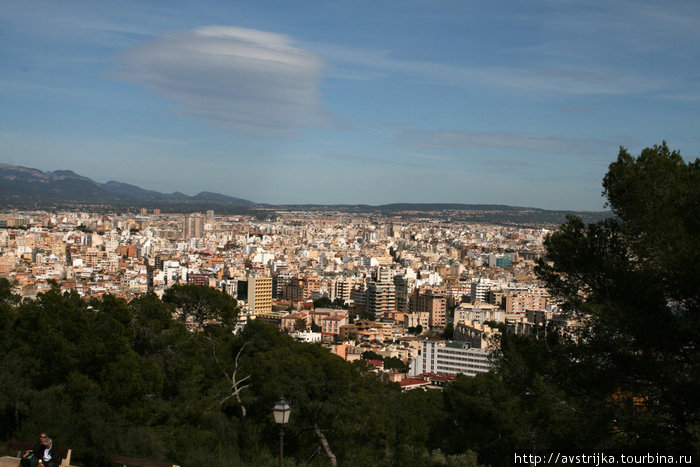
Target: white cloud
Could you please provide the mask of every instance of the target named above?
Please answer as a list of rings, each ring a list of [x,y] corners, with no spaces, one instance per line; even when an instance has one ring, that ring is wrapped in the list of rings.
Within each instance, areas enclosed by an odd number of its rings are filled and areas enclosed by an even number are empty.
[[[117,74],[119,79],[142,85],[157,95],[175,103],[177,113],[210,122],[221,128],[231,130],[242,136],[288,136],[298,129],[328,125],[333,119],[322,106],[318,87],[322,79],[324,64],[320,57],[294,46],[288,36],[256,30],[223,26],[208,26],[191,31],[179,32],[162,39],[152,41],[125,52],[120,57],[125,70]]]

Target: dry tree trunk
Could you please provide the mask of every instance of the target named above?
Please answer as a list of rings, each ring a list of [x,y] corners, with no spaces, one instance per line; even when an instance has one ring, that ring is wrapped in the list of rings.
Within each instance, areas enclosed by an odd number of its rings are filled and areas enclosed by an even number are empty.
[[[234,369],[232,375],[230,375],[224,370],[222,370],[227,378],[231,381],[232,393],[228,395],[219,401],[219,406],[232,397],[236,397],[237,400],[241,408],[242,418],[245,418],[246,414],[246,409],[241,400],[240,395],[241,391],[249,386],[249,384],[241,385],[251,377],[251,375],[246,376],[239,380],[237,378],[237,373],[239,365],[239,359],[247,343],[244,343],[236,356],[234,363]],[[213,349],[214,359],[220,367],[216,352],[214,347]]]
[[[337,461],[336,457],[332,452],[329,444],[325,436],[322,432],[317,424],[315,424],[314,429],[331,463],[331,465],[335,467],[337,465]]]

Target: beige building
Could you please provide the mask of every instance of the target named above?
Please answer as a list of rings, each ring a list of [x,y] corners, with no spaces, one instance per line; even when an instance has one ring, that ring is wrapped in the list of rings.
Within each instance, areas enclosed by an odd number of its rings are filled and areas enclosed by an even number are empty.
[[[409,296],[409,313],[413,315],[428,314],[428,324],[430,328],[439,327],[444,327],[446,323],[446,298],[444,294],[428,289],[421,290],[417,289]]]
[[[332,284],[331,295],[331,300],[339,298],[347,302],[347,301],[351,300],[351,294],[354,289],[363,287],[363,279],[359,278],[346,278],[344,279],[340,279],[334,280]]]
[[[468,323],[475,321],[482,323],[486,321],[492,321],[505,322],[505,312],[496,305],[480,302],[474,303],[462,303],[455,309],[454,314],[453,323],[456,329],[458,323]]]
[[[269,312],[272,310],[272,277],[255,274],[248,274],[248,306],[252,313]]]
[[[503,307],[507,314],[514,314],[523,313],[529,310],[544,310],[549,303],[549,295],[546,290],[541,288],[527,291],[506,294],[503,299]]]
[[[192,237],[196,238],[200,238],[203,236],[204,228],[204,217],[200,214],[192,214],[184,217],[183,229],[183,233],[185,240]]]

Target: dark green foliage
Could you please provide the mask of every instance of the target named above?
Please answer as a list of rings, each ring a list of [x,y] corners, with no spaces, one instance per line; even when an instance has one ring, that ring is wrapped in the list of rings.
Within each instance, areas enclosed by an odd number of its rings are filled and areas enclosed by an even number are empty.
[[[700,184],[697,160],[687,164],[664,144],[647,149],[635,160],[623,149],[604,180],[604,192],[617,218],[586,225],[577,217],[570,217],[560,230],[546,239],[548,262],[540,261],[536,272],[579,327],[562,334],[548,325],[540,339],[502,334],[493,373],[472,378],[461,377],[444,391],[447,430],[435,432],[445,453],[462,452],[466,447],[477,451],[481,462],[503,466],[513,461],[507,456],[517,450],[528,452],[558,449],[592,451],[656,450],[660,452],[696,453],[700,447],[700,361],[697,348],[700,333],[698,306],[700,250]]]
[[[384,359],[384,370],[394,370],[405,373],[408,372],[408,367],[401,359],[394,357],[388,357]]]
[[[305,319],[300,318],[300,319],[295,320],[294,326],[294,330],[297,331],[301,331],[306,330],[307,326],[307,323]]]
[[[345,304],[345,301],[341,298],[337,298],[331,301],[332,300],[328,297],[325,296],[320,298],[313,301],[314,308],[327,308],[342,309],[346,309],[350,308]]]
[[[386,384],[366,367],[345,362],[318,345],[298,343],[264,323],[254,321],[237,337],[224,325],[209,324],[201,331],[188,331],[180,319],[171,317],[174,307],[149,294],[128,303],[109,295],[87,303],[74,294],[61,294],[56,287],[35,300],[13,305],[0,305],[0,335],[0,434],[3,438],[32,439],[38,431],[48,431],[58,444],[73,449],[73,465],[106,466],[109,453],[170,462],[191,466],[274,465],[279,434],[270,410],[280,396],[286,397],[294,409],[285,436],[287,457],[298,465],[320,445],[314,428],[321,430],[341,465],[402,465],[408,453],[433,465],[460,465],[472,458],[438,451],[431,445],[431,426],[440,426],[442,400],[434,395],[424,401],[419,395],[407,395],[430,425],[413,416],[396,384]],[[239,394],[247,416],[232,391],[231,377],[234,370],[243,389]],[[322,451],[314,465],[327,465]]]
[[[346,309],[350,308],[349,307],[342,298],[337,298],[333,300],[332,305],[333,308]]]
[[[315,300],[313,300],[314,308],[329,308],[333,307],[333,301],[328,297],[324,296],[319,298]]]
[[[552,292],[562,300],[562,308],[582,323],[574,339],[554,355],[569,355],[552,369],[559,371],[568,365],[576,378],[557,377],[558,385],[570,394],[576,393],[586,405],[586,413],[594,413],[593,401],[603,406],[620,445],[630,448],[648,448],[689,450],[700,446],[700,376],[697,344],[700,339],[699,287],[700,267],[700,162],[685,163],[678,152],[669,150],[665,143],[645,150],[635,159],[623,148],[604,179],[604,193],[617,218],[586,225],[579,218],[569,218],[559,231],[546,240],[548,258],[554,265],[539,262],[538,273]]]
[[[202,285],[176,285],[167,289],[163,297],[163,301],[174,305],[177,313],[183,321],[191,321],[200,328],[210,324],[219,324],[229,327],[235,324],[238,312],[236,299],[214,288]]]
[[[452,321],[449,321],[446,325],[443,330],[442,337],[447,340],[452,340],[454,336],[454,325]]]
[[[368,359],[377,360],[384,360],[384,357],[373,351],[365,351],[361,353],[361,358],[365,360],[370,360]]]
[[[15,304],[19,302],[19,296],[12,294],[12,285],[8,279],[4,278],[0,278],[0,302],[4,303],[8,303]]]
[[[129,304],[108,295],[87,304],[74,294],[60,294],[55,287],[32,301],[26,301],[14,309],[3,309],[0,333],[7,338],[0,341],[0,423],[2,438],[32,439],[37,431],[49,431],[59,445],[73,448],[77,460],[87,465],[105,465],[107,454],[118,454],[155,459],[177,459],[194,447],[192,443],[172,444],[172,437],[181,429],[183,439],[196,439],[198,433],[210,433],[211,416],[207,412],[213,401],[207,382],[221,378],[222,373],[212,360],[211,345],[203,334],[188,333],[180,322],[170,318],[171,308],[153,296],[145,296]],[[233,447],[228,447],[230,457],[236,453]]]

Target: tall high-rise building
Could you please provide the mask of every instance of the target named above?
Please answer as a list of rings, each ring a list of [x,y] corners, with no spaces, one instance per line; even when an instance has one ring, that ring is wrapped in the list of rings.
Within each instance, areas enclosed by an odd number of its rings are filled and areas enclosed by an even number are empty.
[[[157,254],[154,259],[154,268],[157,270],[163,271],[164,269],[164,262],[168,260],[169,258],[170,257],[166,254]]]
[[[334,300],[339,298],[345,301],[348,301],[352,299],[352,290],[356,288],[362,288],[363,284],[363,278],[347,278],[334,280],[333,282],[330,299]]]
[[[395,276],[393,279],[395,290],[396,301],[395,306],[397,311],[401,311],[406,312],[408,309],[408,280],[403,276]]]
[[[494,284],[493,282],[487,279],[480,279],[471,283],[471,302],[473,303],[478,301],[481,302],[486,302],[488,298],[488,294],[491,288]]]
[[[321,277],[313,276],[297,275],[290,278],[288,283],[283,286],[281,293],[283,300],[307,299],[312,298],[314,292],[320,292],[322,281]]]
[[[387,281],[370,282],[367,289],[367,311],[375,314],[375,316],[380,316],[386,312],[390,312],[395,311],[395,287],[393,281]]]
[[[360,282],[351,290],[350,295],[351,299],[356,306],[365,308],[366,310],[367,304],[367,288],[364,282]]]
[[[416,289],[411,295],[409,299],[409,313],[414,314],[422,314],[427,313],[429,317],[429,325],[431,328],[438,327],[444,327],[446,323],[446,296],[441,293],[435,292],[429,289],[423,290]]]
[[[204,228],[204,217],[200,214],[194,214],[192,215],[188,215],[184,217],[183,232],[185,239],[192,238],[200,238],[203,236]]]
[[[272,275],[273,283],[273,296],[279,299],[283,298],[283,293],[284,289],[290,282],[293,276],[293,274],[289,272],[277,272]]]
[[[264,312],[268,312],[272,310],[272,278],[270,277],[252,273],[248,275],[248,306],[253,313]]]

